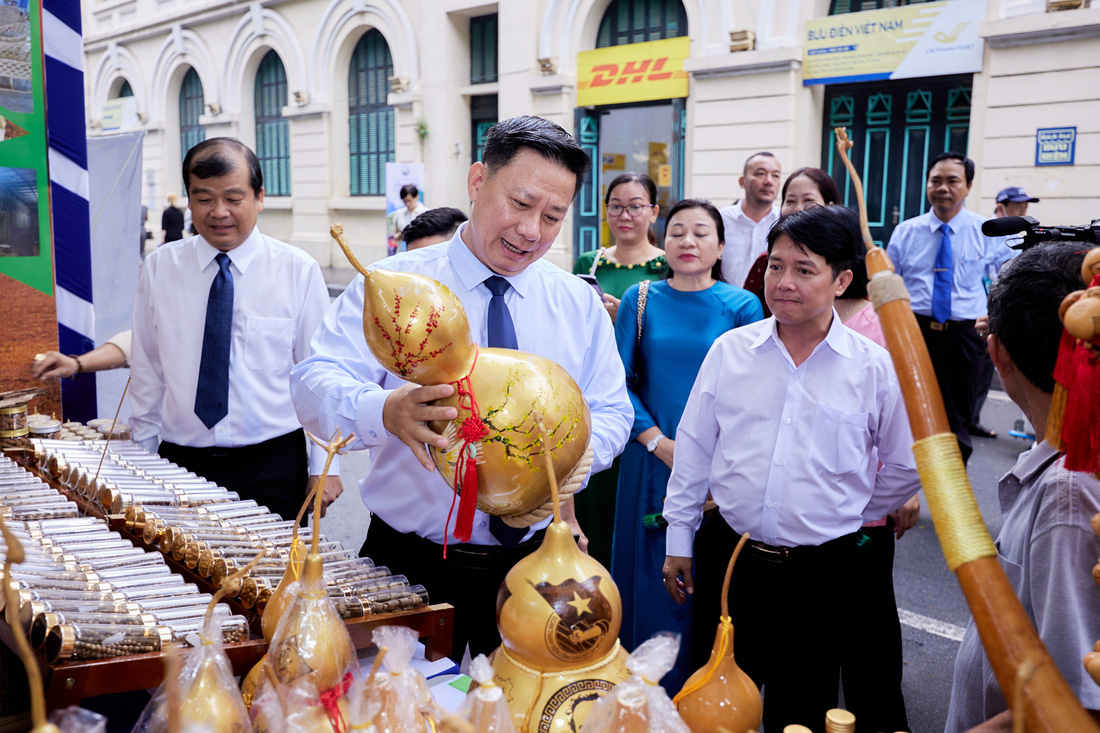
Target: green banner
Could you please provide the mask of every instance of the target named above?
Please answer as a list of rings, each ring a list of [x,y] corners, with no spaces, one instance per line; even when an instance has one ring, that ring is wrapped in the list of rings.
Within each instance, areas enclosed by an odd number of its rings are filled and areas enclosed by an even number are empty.
[[[53,295],[52,240],[50,226],[50,205],[40,4],[37,0],[17,0],[17,5],[0,5],[0,272],[48,295]]]

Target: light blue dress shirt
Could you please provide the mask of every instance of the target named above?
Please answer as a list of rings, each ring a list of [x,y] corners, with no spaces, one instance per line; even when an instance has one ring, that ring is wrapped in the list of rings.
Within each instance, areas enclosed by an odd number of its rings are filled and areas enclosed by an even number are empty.
[[[313,355],[297,366],[291,373],[291,390],[299,418],[307,429],[321,436],[331,436],[338,427],[344,436],[353,432],[358,437],[349,449],[372,449],[372,463],[359,488],[367,507],[400,533],[412,532],[442,545],[445,525],[454,492],[437,471],[427,472],[414,457],[409,447],[384,430],[382,408],[391,391],[406,383],[383,369],[367,348],[363,331],[364,278],[359,275],[331,307],[313,341]],[[594,472],[606,469],[625,446],[634,417],[626,389],[624,368],[618,355],[612,325],[594,290],[587,283],[549,263],[536,261],[519,274],[507,278],[512,287],[504,297],[516,329],[519,350],[544,356],[562,366],[580,386],[591,411]],[[487,311],[491,293],[481,283],[494,273],[478,260],[461,239],[465,223],[449,242],[395,255],[374,265],[381,269],[422,274],[440,281],[458,296],[466,310],[474,343],[487,343]],[[487,513],[476,512],[471,543],[487,545],[500,544],[489,532]],[[549,524],[547,520],[531,528],[537,529]]]
[[[1007,246],[1003,237],[989,238],[981,233],[981,225],[986,219],[964,208],[948,222],[953,256],[951,320],[971,320],[987,313],[987,297],[983,280],[988,272],[997,273],[1005,262],[1016,255],[1016,251]],[[910,293],[912,310],[917,314],[932,316],[933,269],[941,236],[939,229],[943,222],[930,210],[922,215],[902,222],[893,232],[887,250],[898,274],[902,276]]]

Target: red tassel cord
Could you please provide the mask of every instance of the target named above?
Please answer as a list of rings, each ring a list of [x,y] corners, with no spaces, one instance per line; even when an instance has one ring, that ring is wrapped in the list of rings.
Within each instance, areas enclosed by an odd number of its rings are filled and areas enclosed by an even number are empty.
[[[1095,343],[1084,341],[1073,342],[1072,337],[1064,330],[1053,377],[1064,389],[1065,405],[1061,428],[1062,448],[1065,453],[1065,466],[1068,470],[1100,474],[1100,350]],[[1094,278],[1088,287],[1100,287],[1100,274]],[[1067,354],[1067,343],[1074,343],[1071,352]]]
[[[472,413],[459,425],[457,437],[460,443],[456,450],[456,459],[453,483],[452,487],[459,502],[459,507],[453,536],[461,542],[467,542],[471,538],[473,521],[476,508],[478,488],[477,465],[481,442],[488,436],[490,430],[481,418],[480,411],[470,380],[470,375],[476,366],[477,352],[469,374],[454,383],[459,399],[459,407]],[[454,497],[445,528],[444,559],[446,556],[446,537],[454,507]]]
[[[1063,442],[1066,457],[1065,466],[1068,470],[1096,473],[1100,470],[1100,353],[1091,343],[1083,342],[1077,345],[1072,363],[1073,371],[1070,384],[1067,389],[1065,410],[1062,429]]]
[[[353,678],[349,671],[339,683],[332,688],[322,693],[320,697],[320,703],[323,707],[329,719],[335,733],[346,733],[346,725],[338,706],[338,700],[348,692]]]

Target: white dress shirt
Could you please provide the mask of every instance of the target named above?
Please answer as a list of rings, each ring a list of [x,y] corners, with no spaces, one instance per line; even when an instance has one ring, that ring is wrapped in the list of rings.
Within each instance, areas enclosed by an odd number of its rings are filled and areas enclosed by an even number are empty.
[[[720,211],[723,220],[725,239],[725,245],[721,258],[723,279],[728,283],[737,287],[742,287],[755,261],[767,251],[767,234],[780,216],[780,209],[778,205],[773,206],[772,210],[757,223],[745,214],[742,209],[743,200],[731,206],[723,207]]]
[[[827,336],[797,368],[778,335],[774,317],[730,331],[718,338],[703,363],[678,428],[673,468],[663,514],[668,521],[667,555],[689,557],[709,488],[725,520],[734,530],[773,545],[816,546],[858,530],[865,521],[880,519],[899,507],[919,489],[909,425],[895,372],[886,350],[844,326],[835,312]]]
[[[291,387],[299,418],[308,429],[327,434],[339,428],[344,435],[354,432],[357,438],[348,448],[373,450],[370,467],[359,488],[367,507],[400,533],[412,532],[442,545],[454,491],[437,471],[425,471],[408,446],[386,431],[382,418],[383,405],[392,391],[406,383],[383,369],[366,346],[363,330],[364,279],[359,275],[333,305],[313,341],[313,355],[292,369]],[[624,447],[634,418],[611,324],[594,290],[586,282],[540,259],[507,280],[512,286],[504,296],[515,327],[519,350],[545,356],[560,365],[579,384],[591,411],[594,472],[607,468]],[[395,255],[375,265],[389,271],[414,272],[436,279],[452,290],[464,304],[475,344],[487,343],[487,311],[491,294],[482,282],[493,274],[461,241],[464,223],[449,242]],[[477,511],[470,543],[488,545],[500,544],[489,532],[487,514]]]
[[[301,427],[291,401],[289,379],[291,366],[308,356],[310,340],[331,302],[318,263],[299,249],[265,236],[256,227],[247,239],[229,253],[234,292],[230,355],[228,414],[211,429],[206,427],[194,411],[207,304],[211,284],[219,269],[215,258],[219,251],[198,235],[161,246],[145,259],[140,272],[133,313],[131,405],[133,439],[155,453],[158,439],[190,447],[236,447],[252,445],[286,434]],[[323,470],[325,453],[311,445],[310,473],[317,476]],[[335,460],[329,474],[339,475]]]
[[[997,273],[1005,262],[1018,253],[1008,247],[1004,237],[989,238],[981,233],[981,225],[987,219],[963,208],[949,223],[953,264],[951,303],[951,320],[971,320],[987,313],[987,296],[982,279],[989,273]],[[943,223],[933,212],[929,212],[902,222],[891,235],[887,251],[895,266],[896,272],[903,277],[911,298],[910,303],[914,313],[931,316],[934,275],[933,270],[941,238],[940,228]]]

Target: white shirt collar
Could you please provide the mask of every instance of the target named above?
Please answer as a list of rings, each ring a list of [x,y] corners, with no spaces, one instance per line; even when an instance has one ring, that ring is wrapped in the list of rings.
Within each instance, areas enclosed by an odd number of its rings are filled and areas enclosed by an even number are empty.
[[[740,199],[737,203],[733,205],[733,217],[736,219],[741,219],[745,222],[753,226],[769,222],[769,220],[778,219],[780,211],[780,207],[773,203],[770,213],[764,216],[758,223],[745,214],[743,210],[743,205],[744,199]]]
[[[829,329],[822,343],[827,345],[836,353],[847,358],[851,358],[851,334],[844,326],[834,307],[833,316]],[[774,315],[767,319],[768,326],[760,330],[760,332],[749,348],[756,349],[768,341],[772,341],[786,353],[786,348],[783,344],[778,334],[778,323]],[[821,347],[821,343],[813,350],[814,355]]]
[[[447,245],[450,262],[461,282],[467,291],[472,291],[490,277],[497,274],[480,261],[462,239],[462,234],[468,225],[468,221],[459,226],[451,240]],[[537,265],[537,261],[532,263],[520,273],[505,277],[513,289],[522,297],[530,293],[532,285],[532,268]]]
[[[962,219],[968,214],[965,205],[952,219],[946,222],[952,235],[960,230]],[[941,221],[934,211],[929,210],[928,215],[929,219],[927,223],[931,232],[936,232],[945,222]]]
[[[245,240],[240,245],[226,253],[237,270],[243,274],[258,253],[261,245],[261,234],[257,224]],[[197,256],[197,261],[200,271],[209,266],[221,251],[210,244],[200,235],[196,237],[195,251]]]

